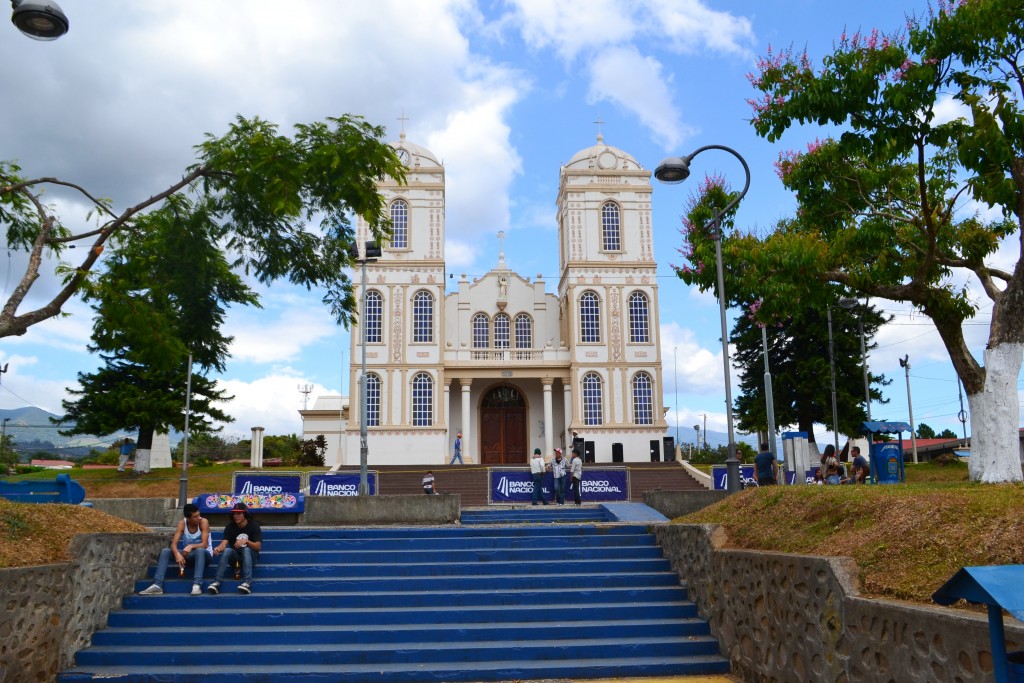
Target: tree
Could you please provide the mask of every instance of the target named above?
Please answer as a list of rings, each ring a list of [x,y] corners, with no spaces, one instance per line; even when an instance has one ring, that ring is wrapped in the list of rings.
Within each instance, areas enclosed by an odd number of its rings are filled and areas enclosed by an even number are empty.
[[[919,423],[917,430],[916,437],[920,439],[931,439],[936,438],[936,435],[934,429],[928,425],[924,423]]]
[[[229,304],[256,305],[257,297],[231,268],[213,236],[221,230],[208,213],[196,211],[186,198],[172,197],[160,208],[139,219],[140,233],[131,239],[114,238],[114,253],[108,258],[105,271],[82,289],[96,312],[89,350],[99,353],[105,364],[94,373],[78,373],[81,388],[67,390],[78,399],[61,401],[66,414],[58,421],[74,423],[61,434],[109,434],[124,429],[138,429],[137,450],[149,451],[156,431],[184,430],[187,359],[191,357],[196,369],[191,378],[190,429],[195,434],[213,430],[212,421],[228,422],[233,419],[213,404],[231,399],[206,374],[213,370],[224,371],[231,339],[220,332]]]
[[[951,439],[956,439],[957,437],[955,433],[951,430],[947,428],[941,432],[936,435],[936,438]]]
[[[909,19],[906,33],[843,36],[817,72],[806,54],[769,51],[750,80],[763,96],[755,102],[752,123],[758,134],[774,142],[796,123],[842,127],[841,135],[809,145],[806,151],[782,153],[777,169],[785,185],[797,195],[797,216],[780,222],[769,235],[731,235],[723,246],[726,262],[743,265],[730,268],[728,288],[760,295],[759,321],[772,323],[796,306],[822,308],[825,302],[850,293],[911,304],[932,319],[968,394],[973,430],[970,477],[983,483],[1024,480],[1018,456],[1019,403],[1016,386],[1024,355],[1024,112],[1024,9],[1017,0],[968,0],[955,5],[943,0],[929,16]],[[982,363],[972,355],[963,335],[963,322],[976,314],[979,304],[965,282],[970,279],[979,284],[982,295],[991,301],[991,325]],[[970,109],[972,120],[937,121],[935,112],[947,93]],[[1002,240],[1014,239],[1018,258],[1009,271],[990,263]],[[990,221],[962,212],[967,197],[1000,210],[1001,218]]]
[[[59,314],[63,305],[89,283],[110,240],[140,238],[152,224],[144,220],[149,211],[174,205],[179,221],[203,220],[220,228],[209,234],[213,244],[223,245],[234,265],[264,284],[282,278],[307,287],[325,287],[324,301],[339,322],[347,323],[354,306],[350,283],[343,270],[353,262],[348,250],[354,238],[350,214],[365,220],[374,238],[383,239],[388,231],[383,199],[374,182],[384,175],[404,181],[404,169],[393,149],[381,141],[384,130],[349,115],[296,126],[293,138],[280,134],[276,126],[260,119],[237,117],[223,137],[208,136],[197,148],[198,162],[187,170],[180,180],[116,214],[110,201],[98,199],[81,185],[54,177],[23,178],[17,163],[0,161],[0,224],[6,226],[8,248],[29,252],[25,273],[0,310],[0,337],[24,334],[30,326]],[[49,302],[34,310],[18,313],[47,257],[62,257],[70,245],[92,241],[77,265],[61,264],[58,269],[64,284]],[[99,221],[97,227],[72,230],[42,200],[42,191],[51,185],[71,189],[87,199]],[[320,223],[315,233],[307,227],[314,219]]]
[[[814,424],[825,424],[832,430],[831,392],[827,318],[824,311],[796,308],[787,320],[766,329],[776,426],[796,425],[799,431],[807,432],[809,441],[814,442]],[[833,329],[838,424],[838,433],[857,434],[867,417],[864,402],[864,387],[859,334],[855,320],[843,309],[833,309]],[[735,401],[738,429],[747,432],[767,431],[767,410],[764,389],[764,360],[761,325],[750,316],[740,315],[729,339],[735,347],[734,363],[740,370],[740,394]],[[876,309],[868,308],[862,312],[868,351],[876,346],[870,340],[885,319]],[[892,382],[881,375],[871,374],[872,400],[885,403],[880,388]]]

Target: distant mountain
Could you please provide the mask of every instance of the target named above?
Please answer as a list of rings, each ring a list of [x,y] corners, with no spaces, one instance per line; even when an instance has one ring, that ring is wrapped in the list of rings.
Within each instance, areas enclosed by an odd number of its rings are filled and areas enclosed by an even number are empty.
[[[47,451],[68,457],[82,457],[88,454],[91,449],[103,450],[119,439],[132,435],[122,432],[107,436],[79,435],[69,437],[59,434],[58,430],[67,428],[71,425],[56,425],[49,420],[60,417],[35,407],[26,407],[14,409],[0,409],[0,420],[7,420],[4,433],[13,437],[13,448],[20,453],[31,453],[39,451]]]

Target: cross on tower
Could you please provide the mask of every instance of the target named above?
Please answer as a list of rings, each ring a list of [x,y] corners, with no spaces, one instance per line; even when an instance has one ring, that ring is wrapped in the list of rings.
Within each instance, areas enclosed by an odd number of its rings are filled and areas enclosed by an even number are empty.
[[[603,142],[603,136],[601,132],[601,125],[606,122],[601,120],[600,114],[599,114],[596,121],[592,122],[597,125],[597,142],[599,143]]]
[[[401,116],[396,119],[400,121],[401,121],[402,129],[401,131],[404,135],[405,131],[405,122],[411,119],[407,118],[404,114],[404,109]]]

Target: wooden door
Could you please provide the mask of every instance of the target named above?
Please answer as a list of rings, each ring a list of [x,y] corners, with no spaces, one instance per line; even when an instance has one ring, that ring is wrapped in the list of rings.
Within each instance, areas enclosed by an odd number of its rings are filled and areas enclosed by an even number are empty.
[[[523,464],[528,462],[527,411],[522,395],[514,388],[509,386],[502,386],[491,390],[484,398],[481,408],[480,419],[480,444],[481,464]]]

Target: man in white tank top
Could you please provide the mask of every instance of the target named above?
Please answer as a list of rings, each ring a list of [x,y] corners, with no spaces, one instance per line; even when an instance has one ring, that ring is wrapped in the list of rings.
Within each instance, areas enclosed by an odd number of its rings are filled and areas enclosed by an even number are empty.
[[[208,520],[201,517],[198,507],[193,503],[185,504],[183,519],[179,521],[169,546],[161,551],[158,562],[153,584],[139,593],[143,595],[158,595],[163,593],[163,583],[168,566],[172,557],[178,566],[181,578],[185,576],[185,567],[189,564],[194,564],[194,571],[191,595],[202,595],[201,586],[206,565],[213,560],[213,549]]]

